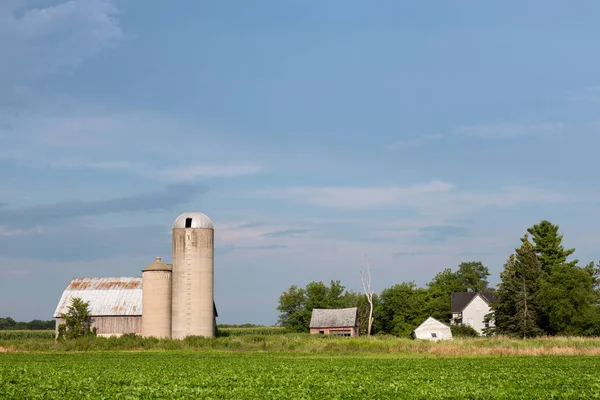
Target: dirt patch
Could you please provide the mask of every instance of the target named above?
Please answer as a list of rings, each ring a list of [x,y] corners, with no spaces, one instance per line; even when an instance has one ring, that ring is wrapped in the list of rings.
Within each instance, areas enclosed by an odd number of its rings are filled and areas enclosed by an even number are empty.
[[[5,348],[5,347],[0,346],[0,353],[5,353],[12,352],[13,350]]]

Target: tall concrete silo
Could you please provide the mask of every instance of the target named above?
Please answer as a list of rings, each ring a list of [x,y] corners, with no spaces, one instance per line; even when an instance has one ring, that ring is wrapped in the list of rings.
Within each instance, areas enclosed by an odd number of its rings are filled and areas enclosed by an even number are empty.
[[[172,270],[171,266],[162,262],[160,257],[157,257],[155,261],[142,270],[142,315],[141,332],[142,336],[150,336],[166,338],[171,338],[172,302]]]
[[[192,335],[211,337],[215,336],[214,293],[214,228],[211,220],[205,215],[199,212],[189,212],[181,215],[176,219],[173,225],[173,267],[172,271],[173,285],[172,308],[172,338],[179,339]]]

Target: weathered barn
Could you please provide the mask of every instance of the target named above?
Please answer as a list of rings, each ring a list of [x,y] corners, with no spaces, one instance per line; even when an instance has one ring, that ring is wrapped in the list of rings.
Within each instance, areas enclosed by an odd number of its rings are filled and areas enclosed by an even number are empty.
[[[211,220],[205,214],[198,212],[187,212],[178,216],[172,227],[172,254],[173,264],[164,264],[158,256],[155,261],[142,270],[142,277],[80,278],[73,279],[64,291],[54,314],[56,321],[56,331],[64,321],[61,315],[67,312],[73,298],[77,297],[89,303],[90,312],[94,320],[92,326],[100,336],[108,336],[132,333],[148,336],[181,339],[190,336],[214,337],[216,332],[216,320],[218,316],[214,300],[214,227]]]
[[[482,335],[483,329],[494,325],[494,320],[486,321],[485,316],[492,311],[490,305],[498,299],[490,292],[456,292],[452,294],[451,303],[452,318],[451,323],[458,325],[464,324],[470,326]]]
[[[105,278],[73,278],[63,293],[54,314],[56,321],[56,329],[58,333],[58,326],[64,322],[60,315],[67,312],[72,298],[77,297],[89,303],[89,310],[94,320],[92,326],[96,328],[99,336],[118,336],[124,333],[134,333],[139,334],[141,330],[142,310],[142,277],[107,277]]]
[[[359,336],[359,330],[357,316],[357,307],[352,308],[336,309],[313,309],[310,324],[310,334],[323,334],[345,336]]]
[[[428,317],[425,321],[416,328],[412,333],[413,338],[418,339],[423,339],[436,341],[439,340],[452,340],[452,334],[451,330],[449,326],[439,321],[432,317]]]

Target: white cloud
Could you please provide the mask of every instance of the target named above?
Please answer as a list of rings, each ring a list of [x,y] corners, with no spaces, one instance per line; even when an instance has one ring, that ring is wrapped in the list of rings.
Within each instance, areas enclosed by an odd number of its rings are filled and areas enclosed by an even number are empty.
[[[38,226],[34,228],[30,229],[14,228],[9,228],[5,226],[0,225],[0,237],[25,236],[27,235],[42,234],[43,232],[42,228]]]
[[[158,178],[170,181],[190,181],[198,179],[215,178],[229,178],[254,174],[260,172],[261,168],[259,166],[251,164],[193,164],[191,165],[184,165],[167,169],[158,173]]]
[[[220,135],[211,132],[199,133],[200,127],[188,121],[168,116],[140,112],[121,114],[82,114],[50,116],[41,114],[24,114],[4,120],[4,124],[0,126],[0,134],[7,150],[0,149],[0,158],[29,166],[74,169],[119,170],[139,175],[149,179],[172,182],[187,182],[200,179],[219,178],[228,178],[253,174],[262,171],[262,167],[251,161],[239,161],[247,152],[242,148],[233,148],[229,142],[220,140]],[[192,162],[198,157],[194,149],[211,149],[202,153],[203,163]]]
[[[27,9],[24,1],[13,1],[0,8],[0,57],[3,61],[0,65],[0,90],[5,101],[12,102],[16,97],[27,95],[29,82],[38,77],[56,72],[62,69],[78,67],[84,59],[91,57],[104,48],[119,41],[123,34],[118,22],[114,17],[118,11],[110,0],[72,0],[43,8]]]
[[[486,124],[465,126],[458,128],[458,133],[469,136],[485,139],[502,139],[509,138],[532,135],[551,136],[558,136],[562,134],[565,125],[558,123],[536,123],[526,124],[504,123],[498,124]]]
[[[413,208],[426,215],[449,214],[489,207],[510,207],[525,204],[554,203],[568,201],[565,195],[547,190],[523,187],[504,187],[496,191],[485,192],[481,191],[460,190],[450,183],[438,181],[434,181],[429,183],[411,186],[379,187],[298,187],[274,188],[256,192],[250,195],[277,199],[291,202],[312,204],[318,206],[348,210],[361,210],[372,209],[384,206],[392,206],[398,208]]]

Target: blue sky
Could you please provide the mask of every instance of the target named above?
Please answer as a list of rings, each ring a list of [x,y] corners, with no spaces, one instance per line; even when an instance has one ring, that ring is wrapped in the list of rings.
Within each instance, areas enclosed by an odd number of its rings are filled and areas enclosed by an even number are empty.
[[[415,2],[299,1],[161,2],[105,0],[8,0],[0,5],[0,312],[18,319],[50,318],[64,286],[75,276],[135,276],[158,255],[170,262],[170,228],[181,212],[196,210],[209,215],[216,226],[215,293],[221,323],[275,323],[278,296],[291,285],[339,278],[349,289],[360,290],[359,270],[365,254],[371,259],[376,291],[410,279],[423,285],[444,268],[454,268],[462,261],[481,260],[489,267],[495,284],[504,262],[528,227],[546,218],[560,225],[566,243],[583,263],[600,259],[600,220],[596,162],[600,139],[600,52],[598,48],[600,3],[595,1]]]

